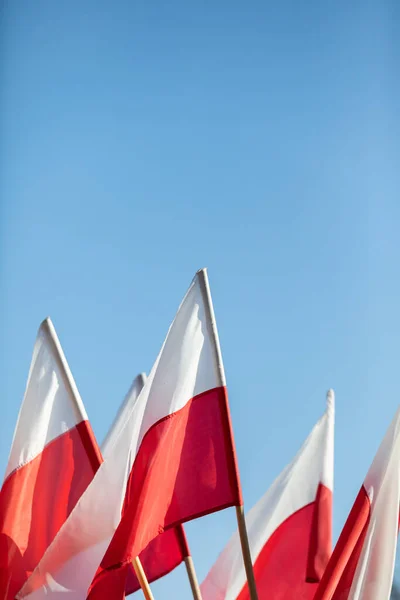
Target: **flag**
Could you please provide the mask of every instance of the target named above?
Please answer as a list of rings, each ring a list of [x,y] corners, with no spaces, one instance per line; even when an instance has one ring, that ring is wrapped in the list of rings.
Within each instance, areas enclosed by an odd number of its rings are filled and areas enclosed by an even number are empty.
[[[105,459],[112,450],[114,444],[124,427],[125,423],[128,418],[130,413],[134,406],[146,380],[146,373],[140,373],[133,381],[118,411],[116,416],[103,441],[101,448],[102,455]]]
[[[160,534],[152,540],[139,556],[144,572],[149,583],[153,582],[169,573],[182,563],[190,554],[188,545],[183,526],[180,524],[175,527]],[[107,457],[109,451],[112,447],[116,438],[119,434],[146,380],[146,375],[142,373],[135,378],[129,391],[117,414],[117,415],[102,445],[102,452],[104,457]],[[136,575],[133,565],[130,565],[126,580],[125,595],[128,595],[140,589],[140,584]]]
[[[315,596],[315,600],[389,600],[393,579],[399,519],[400,491],[399,479],[400,463],[400,408],[396,414],[381,444],[360,490],[330,559]]]
[[[0,495],[0,599],[12,600],[27,578],[31,574],[91,480],[101,461],[101,456],[85,410],[69,369],[51,320],[47,318],[40,326],[35,345],[27,384],[15,431],[5,476]]]
[[[334,449],[334,395],[331,389],[327,395],[327,410],[317,423],[294,459],[274,482],[267,492],[251,510],[246,518],[254,571],[259,598],[269,598],[273,600],[312,600],[316,587],[329,558],[331,550],[332,530],[333,455]],[[201,585],[202,600],[246,600],[250,597],[241,555],[239,535],[237,531],[232,537]]]
[[[64,599],[84,600],[88,593],[91,600],[123,598],[131,561],[143,551],[151,540],[164,531],[180,523],[230,506],[241,505],[242,501],[232,434],[224,373],[206,274],[205,269],[197,273],[186,294],[151,372],[124,425],[93,481],[36,569],[19,594],[19,598],[30,596],[36,600],[62,592]]]

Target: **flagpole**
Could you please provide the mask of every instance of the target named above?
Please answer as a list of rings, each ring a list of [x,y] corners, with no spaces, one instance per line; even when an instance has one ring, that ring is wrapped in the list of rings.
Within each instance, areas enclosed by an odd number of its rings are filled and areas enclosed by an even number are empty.
[[[145,598],[147,600],[154,600],[154,598],[148,581],[146,576],[141,562],[139,557],[132,560],[132,564]]]
[[[217,375],[221,386],[226,386],[225,376],[218,334],[209,283],[206,269],[200,269],[197,273],[203,297],[205,309],[208,313],[209,320],[211,327],[211,331],[214,341],[213,349],[214,348],[217,371]],[[243,505],[236,506],[236,513],[242,553],[246,574],[250,596],[250,600],[258,600],[258,597],[253,568],[247,531],[244,515]]]
[[[202,600],[201,593],[195,569],[194,562],[191,556],[190,551],[183,524],[178,524],[175,528],[175,533],[176,537],[179,542],[184,560],[185,565],[191,589],[194,600]]]
[[[53,347],[55,360],[56,360],[59,368],[65,385],[69,393],[76,403],[81,414],[86,416],[86,412],[80,395],[72,374],[65,356],[60,342],[50,317],[47,317],[41,324],[40,328],[45,335],[47,339]]]
[[[258,600],[258,595],[255,580],[253,567],[245,519],[243,505],[236,507],[236,513],[241,546],[248,584],[251,600]]]
[[[186,556],[184,559],[185,564],[194,600],[202,600],[201,592],[200,589],[195,569],[193,560],[191,556]]]

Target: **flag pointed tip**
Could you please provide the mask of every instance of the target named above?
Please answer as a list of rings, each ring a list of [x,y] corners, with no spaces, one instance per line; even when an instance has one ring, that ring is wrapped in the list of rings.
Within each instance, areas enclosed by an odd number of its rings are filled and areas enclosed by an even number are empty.
[[[330,388],[327,392],[326,396],[327,408],[334,409],[335,403],[335,395],[334,390]]]
[[[137,381],[142,384],[142,387],[145,383],[147,378],[147,376],[145,372],[142,372],[138,374],[136,378]]]
[[[50,317],[48,315],[41,323],[39,327],[39,331],[46,330],[44,331],[48,331],[55,328]]]

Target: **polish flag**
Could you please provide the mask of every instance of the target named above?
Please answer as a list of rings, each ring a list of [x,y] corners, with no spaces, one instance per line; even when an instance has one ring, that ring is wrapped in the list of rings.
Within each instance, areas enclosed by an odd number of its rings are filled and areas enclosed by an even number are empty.
[[[162,533],[152,540],[139,556],[147,581],[151,583],[168,574],[183,562],[190,554],[189,548],[183,526],[179,525]],[[102,445],[102,454],[106,459],[109,451],[113,446],[115,439],[119,434],[129,414],[141,391],[146,380],[146,373],[142,373],[135,378],[129,391],[123,402],[111,427]],[[130,564],[126,579],[125,596],[140,590],[140,584],[132,564]]]
[[[4,480],[0,494],[0,600],[12,600],[35,568],[93,477],[101,462],[101,456],[82,402],[69,369],[51,320],[47,318],[40,326],[35,345],[25,394],[18,418]]]
[[[325,413],[315,426],[292,462],[285,469],[246,517],[250,546],[259,598],[268,598],[275,600],[311,600],[331,553],[334,434],[334,394],[331,389],[327,395],[327,407]],[[246,600],[250,597],[241,555],[239,535],[237,531],[232,537],[201,585],[202,600]]]
[[[47,599],[62,591],[64,599],[84,600],[89,595],[91,600],[123,598],[131,562],[160,533],[178,524],[230,506],[242,506],[242,499],[230,420],[225,379],[206,272],[202,270],[196,274],[170,328],[157,360],[137,400],[133,405],[122,429],[110,448],[92,483],[83,495],[38,566],[19,594],[18,598]]]
[[[315,600],[389,600],[393,579],[399,520],[400,492],[400,410],[399,408],[380,446],[357,497],[330,559],[315,596]]]

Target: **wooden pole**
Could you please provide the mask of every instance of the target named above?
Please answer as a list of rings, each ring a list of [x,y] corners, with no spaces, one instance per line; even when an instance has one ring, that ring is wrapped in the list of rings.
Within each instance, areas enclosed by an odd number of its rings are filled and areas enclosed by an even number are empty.
[[[133,567],[146,600],[154,600],[154,598],[150,588],[150,586],[144,571],[139,557],[136,557],[132,562]]]
[[[202,600],[201,592],[200,589],[192,557],[187,555],[184,560],[189,580],[194,600]]]
[[[207,269],[202,269],[197,272],[204,302],[205,311],[207,311],[214,343],[213,346],[216,365],[216,375],[221,386],[226,386],[226,381],[219,340],[215,317],[207,273]],[[243,506],[237,506],[236,511],[237,519],[243,557],[250,596],[250,600],[258,600],[258,596],[255,581],[253,568],[249,544],[246,525],[244,517]]]
[[[246,526],[243,506],[238,506],[236,509],[237,520],[242,552],[246,573],[249,591],[251,600],[258,600],[258,597],[253,568]]]

